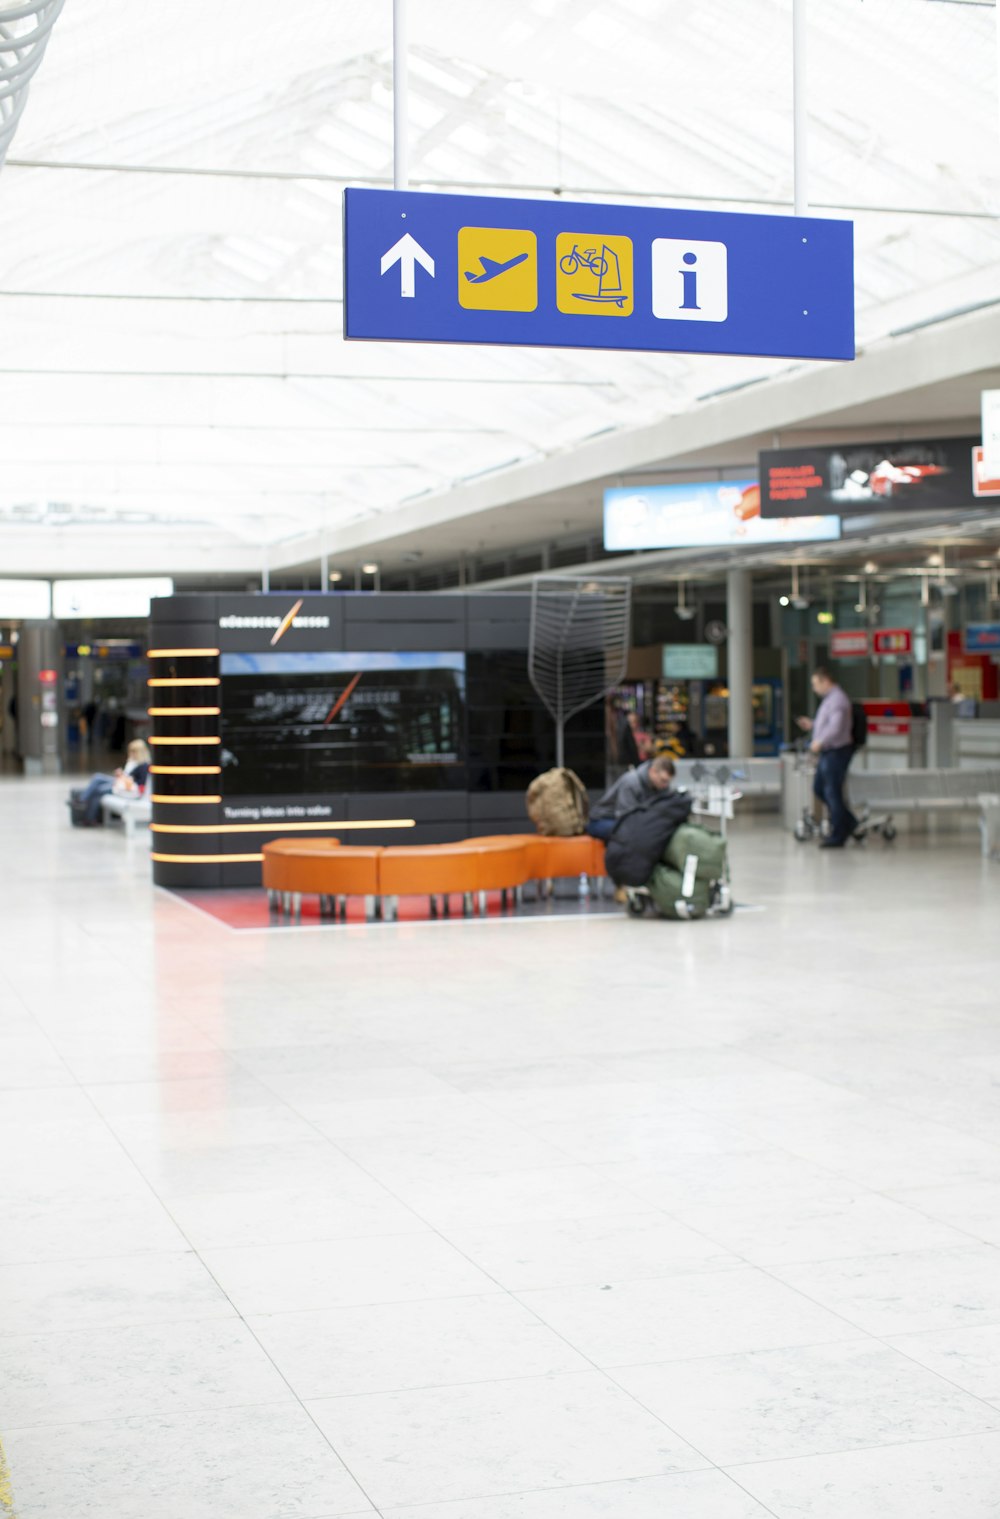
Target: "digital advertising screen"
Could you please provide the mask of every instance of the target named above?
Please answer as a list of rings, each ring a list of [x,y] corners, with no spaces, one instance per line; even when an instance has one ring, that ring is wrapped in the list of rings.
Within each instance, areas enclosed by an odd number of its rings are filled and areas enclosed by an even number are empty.
[[[462,653],[263,652],[222,654],[220,662],[222,719],[222,789],[224,797],[464,789],[466,780],[466,656]]]
[[[764,520],[806,516],[820,512],[835,512],[841,516],[954,509],[971,505],[977,492],[973,469],[973,451],[980,440],[971,438],[939,440],[880,441],[815,448],[765,451],[760,454],[761,512]]]
[[[623,487],[608,489],[604,495],[604,547],[610,551],[638,551],[650,549],[719,546],[752,546],[778,542],[836,540],[840,535],[839,517],[830,515],[806,517],[797,515],[786,520],[764,520],[761,515],[761,494],[757,480],[736,480],[662,484],[639,489]]]

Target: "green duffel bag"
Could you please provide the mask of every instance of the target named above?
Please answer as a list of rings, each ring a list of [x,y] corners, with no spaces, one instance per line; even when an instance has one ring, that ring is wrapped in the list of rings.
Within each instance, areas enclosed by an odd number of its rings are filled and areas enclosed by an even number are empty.
[[[685,823],[676,829],[664,852],[664,863],[683,875],[688,857],[695,856],[698,862],[696,876],[697,883],[707,885],[726,876],[726,841],[720,834],[695,824]]]
[[[683,872],[663,863],[656,866],[646,887],[658,911],[664,917],[676,919],[686,919],[702,917],[707,913],[710,903],[710,890],[708,881],[696,879],[690,897],[684,898],[682,893],[683,883]]]

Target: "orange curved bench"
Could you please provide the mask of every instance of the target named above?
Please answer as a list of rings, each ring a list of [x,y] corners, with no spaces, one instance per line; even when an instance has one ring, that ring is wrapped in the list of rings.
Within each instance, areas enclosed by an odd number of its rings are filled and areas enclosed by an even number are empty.
[[[398,899],[403,896],[428,896],[433,917],[437,915],[437,897],[448,913],[451,895],[461,895],[466,913],[476,897],[482,914],[486,910],[486,892],[499,890],[504,908],[510,891],[519,899],[520,888],[532,880],[549,887],[559,877],[599,878],[605,876],[603,843],[587,835],[559,837],[530,834],[477,836],[452,844],[413,846],[364,847],[342,846],[337,839],[273,841],[263,847],[263,882],[272,905],[281,904],[288,915],[301,913],[301,895],[315,893],[320,899],[321,913],[339,904],[342,917],[346,915],[346,897],[359,894],[371,900],[375,916],[380,914],[384,899],[389,916],[398,917]]]
[[[333,850],[340,848],[340,840],[335,838],[314,839],[280,839],[264,845],[262,852],[262,884],[273,900],[274,895],[303,890],[310,891],[314,889],[309,883],[303,886],[298,883],[311,880],[311,864],[314,859],[325,860]]]
[[[375,904],[380,896],[379,860],[382,850],[378,847],[343,846],[337,839],[301,840],[284,839],[263,845],[262,879],[273,907],[280,902],[288,916],[301,915],[301,896],[316,894],[320,899],[321,914],[340,903],[341,916],[346,916],[346,897],[355,895],[370,897]]]
[[[494,835],[481,839],[470,839],[470,843],[503,841],[509,843],[515,840],[527,849],[529,861],[529,873],[527,879],[546,881],[564,877],[601,877],[605,876],[604,847],[602,842],[588,835],[556,836],[534,834]]]
[[[504,892],[519,887],[529,878],[526,850],[522,842],[501,836],[494,839],[473,839],[453,844],[421,846],[392,846],[384,849],[380,863],[381,894],[390,901],[390,913],[397,915],[399,896],[428,896],[431,900],[432,915],[436,914],[436,897],[441,895],[447,912],[450,894],[462,895],[466,908],[473,895],[478,896],[482,911],[486,891],[499,889]]]

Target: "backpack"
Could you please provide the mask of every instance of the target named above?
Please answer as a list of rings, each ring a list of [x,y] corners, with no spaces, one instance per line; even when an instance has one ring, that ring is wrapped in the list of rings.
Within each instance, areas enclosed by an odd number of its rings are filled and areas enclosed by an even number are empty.
[[[586,789],[578,776],[570,768],[552,768],[536,778],[527,789],[526,806],[529,817],[541,834],[548,836],[572,836],[584,833],[589,813],[589,801]]]
[[[605,869],[616,886],[645,886],[675,831],[689,816],[694,800],[688,793],[671,790],[655,793],[650,799],[631,809],[619,818],[606,845]]]
[[[867,745],[868,721],[864,707],[855,701],[852,705],[852,717],[851,742],[854,749],[858,749]]]

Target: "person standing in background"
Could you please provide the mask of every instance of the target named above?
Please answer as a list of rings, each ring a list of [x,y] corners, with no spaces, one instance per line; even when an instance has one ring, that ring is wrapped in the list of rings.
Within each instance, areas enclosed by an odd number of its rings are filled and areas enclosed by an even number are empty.
[[[817,667],[812,676],[812,687],[820,702],[815,718],[801,717],[797,719],[799,727],[811,734],[810,750],[818,758],[813,793],[828,808],[831,828],[830,836],[821,842],[820,848],[840,848],[859,830],[859,823],[847,804],[844,791],[848,770],[855,748],[853,736],[853,709],[851,700],[825,667]]]

